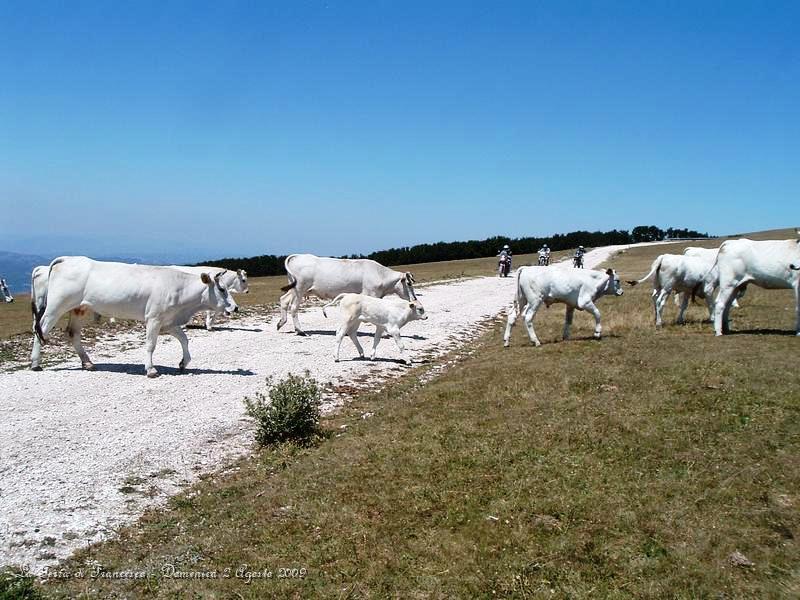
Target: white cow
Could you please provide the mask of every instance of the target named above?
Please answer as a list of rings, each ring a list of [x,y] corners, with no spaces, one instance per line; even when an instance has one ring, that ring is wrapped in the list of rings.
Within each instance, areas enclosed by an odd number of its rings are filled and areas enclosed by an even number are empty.
[[[719,286],[719,270],[716,264],[716,260],[719,248],[686,247],[683,254],[687,256],[692,256],[706,260],[710,266],[708,274],[706,278],[706,288],[712,285],[712,293],[716,291]],[[732,303],[732,307],[739,308],[738,299],[742,298],[746,291],[746,286],[743,286],[737,294]],[[680,304],[681,294],[676,294],[675,298],[676,304]]]
[[[363,349],[358,340],[357,333],[360,323],[370,323],[376,325],[371,356],[371,360],[375,359],[376,350],[384,331],[393,337],[406,363],[410,364],[411,360],[407,357],[400,335],[400,329],[408,322],[419,319],[424,320],[428,318],[422,305],[417,301],[404,301],[395,299],[377,298],[361,294],[346,293],[339,295],[332,301],[323,307],[323,314],[327,317],[326,308],[339,305],[344,313],[345,319],[338,328],[336,334],[336,343],[335,362],[339,361],[340,346],[345,335],[350,337],[357,349],[360,357],[364,356]]]
[[[86,318],[94,314],[146,322],[146,353],[145,368],[148,377],[156,377],[158,373],[151,361],[159,333],[167,333],[179,340],[184,354],[178,368],[183,371],[191,360],[188,348],[188,340],[181,327],[199,310],[205,309],[235,312],[238,307],[224,284],[220,284],[221,273],[213,278],[206,274],[194,276],[169,267],[147,266],[95,261],[86,257],[59,257],[50,264],[46,295],[42,303],[32,306],[35,313],[34,342],[31,358],[31,369],[40,370],[41,345],[62,315],[71,311],[67,332],[85,370],[92,370],[94,366],[81,344],[80,332]]]
[[[404,300],[415,301],[416,297],[413,288],[414,279],[412,273],[395,271],[369,259],[342,259],[319,257],[309,254],[292,254],[285,259],[285,267],[290,284],[281,288],[284,294],[280,299],[281,316],[277,326],[279,330],[287,321],[287,312],[291,312],[296,334],[304,335],[297,315],[301,300],[310,293],[324,300],[330,300],[343,293],[355,293],[380,298],[394,293]]]
[[[714,322],[715,334],[719,336],[730,332],[729,323],[729,314],[733,299],[738,291],[747,284],[753,284],[766,289],[791,289],[795,290],[796,306],[796,333],[800,336],[800,275],[796,269],[800,262],[800,239],[756,241],[744,238],[725,241],[720,247],[717,259],[720,281],[720,288],[716,301]]]
[[[651,295],[654,307],[656,327],[662,326],[662,312],[670,293],[674,291],[681,295],[680,311],[676,320],[677,324],[684,324],[684,317],[690,298],[697,296],[705,299],[709,314],[709,320],[713,319],[714,308],[712,299],[713,291],[716,286],[716,277],[710,273],[714,268],[714,264],[708,262],[706,258],[691,256],[667,254],[662,254],[655,259],[648,274],[638,280],[628,280],[629,285],[635,286],[653,277],[653,290]]]
[[[598,340],[601,336],[601,314],[594,303],[603,295],[621,296],[623,292],[619,279],[615,271],[611,269],[605,271],[591,270],[566,270],[535,266],[530,266],[517,269],[517,285],[513,308],[509,312],[504,337],[504,346],[509,347],[512,328],[522,307],[525,325],[532,343],[537,346],[541,345],[533,327],[533,320],[537,311],[543,303],[548,307],[555,303],[563,303],[567,305],[565,322],[563,330],[563,339],[568,339],[575,309],[589,311],[594,315],[596,322],[594,336]]]
[[[235,271],[217,267],[206,267],[170,266],[177,270],[198,276],[205,272],[212,278],[221,273],[220,283],[226,287],[230,293],[249,293],[246,271],[240,269]],[[32,307],[43,305],[47,294],[49,266],[39,265],[32,270],[31,295]],[[205,321],[207,330],[211,332],[214,318],[223,311],[216,312],[207,309]],[[94,314],[92,319],[96,322],[100,321],[100,315]],[[88,312],[84,315],[85,320],[92,315]],[[34,321],[36,312],[33,308]]]
[[[249,289],[246,270],[241,269],[235,270],[228,270],[220,267],[202,266],[172,266],[181,271],[196,275],[200,275],[204,272],[215,278],[218,273],[223,273],[220,279],[220,283],[227,287],[228,291],[232,293],[249,293]],[[211,310],[207,310],[205,319],[206,329],[211,332],[214,318],[223,311],[216,312]]]
[[[8,287],[6,280],[0,277],[0,293],[2,293],[4,302],[7,303],[11,303],[15,301]]]

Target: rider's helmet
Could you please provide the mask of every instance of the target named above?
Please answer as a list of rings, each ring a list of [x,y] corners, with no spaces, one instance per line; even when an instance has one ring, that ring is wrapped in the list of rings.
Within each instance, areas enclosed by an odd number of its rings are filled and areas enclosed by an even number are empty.
[[[508,250],[510,249],[508,244],[504,245],[503,248],[504,250]]]
[[[544,249],[548,249],[548,245],[546,244],[544,244],[543,247]]]
[[[578,250],[584,250],[584,248],[581,244],[578,248],[580,249]]]

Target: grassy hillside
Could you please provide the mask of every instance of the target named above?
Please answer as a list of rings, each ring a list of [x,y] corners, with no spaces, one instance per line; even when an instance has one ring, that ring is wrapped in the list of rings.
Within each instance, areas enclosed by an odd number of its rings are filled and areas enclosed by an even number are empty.
[[[653,329],[648,286],[638,286],[619,298],[601,299],[606,338],[591,341],[592,319],[586,314],[576,314],[573,341],[559,342],[564,307],[555,306],[537,315],[537,331],[545,346],[531,348],[520,325],[509,349],[502,349],[500,320],[440,377],[422,386],[425,367],[411,371],[401,382],[356,399],[325,424],[335,435],[314,449],[263,451],[206,480],[122,532],[119,539],[77,554],[68,569],[97,560],[107,571],[142,570],[150,575],[146,582],[83,579],[55,582],[45,589],[56,596],[187,597],[199,593],[221,597],[615,597],[796,597],[800,594],[797,537],[800,526],[800,380],[790,292],[751,289],[732,319],[736,335],[715,339],[699,305],[690,308],[688,325]],[[659,248],[643,248],[620,254],[610,263],[625,276],[645,273]],[[165,578],[161,570],[166,563],[188,572],[231,570],[231,578],[199,581]],[[271,570],[274,579],[246,582],[235,573],[245,563],[250,571]],[[281,567],[305,569],[303,577],[277,578]],[[755,563],[750,567],[730,562],[736,550]],[[675,308],[670,303],[666,317],[674,320]]]

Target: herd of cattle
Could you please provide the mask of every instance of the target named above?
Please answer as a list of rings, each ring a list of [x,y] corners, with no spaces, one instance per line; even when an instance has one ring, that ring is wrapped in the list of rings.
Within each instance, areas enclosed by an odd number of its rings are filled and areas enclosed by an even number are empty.
[[[67,333],[86,370],[95,368],[81,344],[81,328],[90,321],[105,317],[143,321],[146,329],[146,376],[158,376],[152,357],[158,334],[169,334],[179,340],[184,354],[178,368],[184,371],[191,359],[183,327],[197,312],[206,311],[206,326],[210,331],[215,315],[239,311],[232,293],[248,293],[247,272],[211,267],[149,266],[97,261],[84,257],[58,257],[48,266],[36,267],[32,273],[31,300],[34,337],[30,368],[40,371],[41,347],[60,318],[68,314]],[[669,295],[675,291],[680,303],[679,324],[692,297],[704,298],[717,336],[729,332],[729,311],[750,283],[768,289],[795,289],[798,336],[800,333],[800,240],[760,241],[741,239],[724,241],[718,249],[687,248],[683,255],[662,254],[655,260],[649,273],[639,280],[627,282],[633,286],[653,277],[653,300],[656,324],[662,325],[662,311]],[[279,330],[292,315],[295,332],[305,336],[298,319],[298,310],[304,297],[311,295],[330,301],[323,309],[339,304],[345,316],[336,333],[335,358],[338,362],[342,339],[348,335],[363,356],[356,332],[361,322],[375,324],[372,359],[383,333],[391,335],[408,363],[399,331],[408,321],[428,318],[414,291],[414,275],[389,269],[372,260],[322,258],[307,254],[294,254],[285,259],[288,284],[281,289]],[[518,315],[522,314],[532,344],[541,345],[532,325],[539,306],[560,303],[567,305],[563,336],[567,339],[575,310],[589,311],[595,318],[595,338],[601,337],[601,315],[595,304],[602,295],[623,295],[619,277],[613,269],[602,271],[526,265],[517,269],[514,305],[509,312],[504,338],[506,347]],[[384,297],[398,295],[400,300]]]

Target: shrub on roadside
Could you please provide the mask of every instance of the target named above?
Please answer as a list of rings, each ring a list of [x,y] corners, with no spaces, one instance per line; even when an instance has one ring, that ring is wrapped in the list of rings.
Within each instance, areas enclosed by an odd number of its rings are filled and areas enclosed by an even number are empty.
[[[244,401],[247,414],[255,420],[257,426],[255,436],[258,443],[263,446],[271,445],[289,441],[305,446],[321,433],[319,425],[321,400],[322,394],[318,384],[307,371],[304,376],[290,374],[285,378],[273,384],[273,377],[267,378],[268,393],[256,392],[255,398],[246,397]]]
[[[43,599],[42,595],[36,587],[34,577],[24,572],[17,569],[6,567],[0,568],[0,600],[38,600]]]

